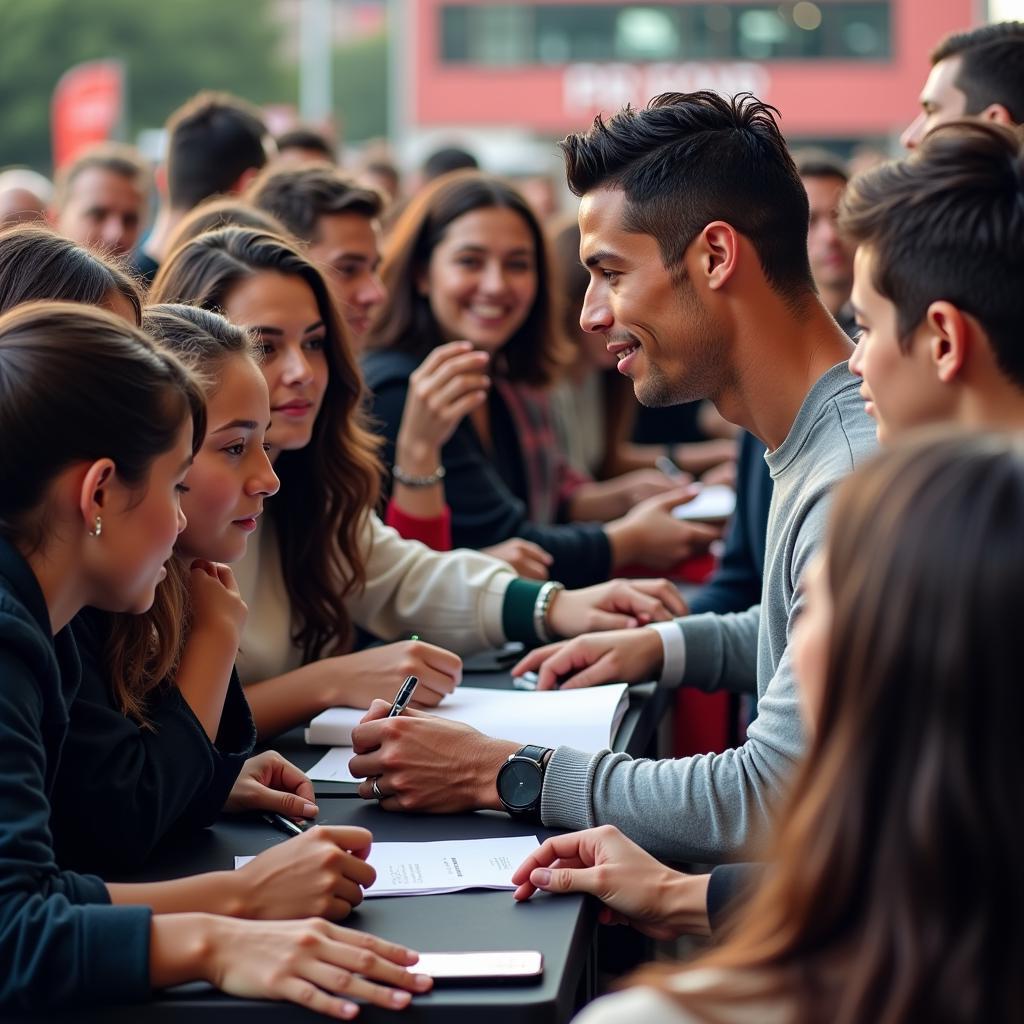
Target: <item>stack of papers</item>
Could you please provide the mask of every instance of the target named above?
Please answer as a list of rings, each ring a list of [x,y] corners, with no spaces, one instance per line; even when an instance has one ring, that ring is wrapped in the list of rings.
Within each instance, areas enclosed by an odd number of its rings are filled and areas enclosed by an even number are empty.
[[[377,871],[377,881],[364,892],[367,898],[375,897],[443,894],[474,888],[514,890],[510,880],[512,873],[540,844],[536,836],[530,836],[455,841],[374,843],[367,860]],[[253,857],[235,857],[236,870],[249,862]]]
[[[571,746],[584,751],[597,751],[610,746],[628,706],[628,689],[625,683],[578,689],[531,692],[460,687],[430,713],[437,716],[467,723],[486,735],[548,747]],[[312,720],[305,734],[307,744],[350,746],[352,731],[366,712],[357,709],[333,708],[325,711]]]

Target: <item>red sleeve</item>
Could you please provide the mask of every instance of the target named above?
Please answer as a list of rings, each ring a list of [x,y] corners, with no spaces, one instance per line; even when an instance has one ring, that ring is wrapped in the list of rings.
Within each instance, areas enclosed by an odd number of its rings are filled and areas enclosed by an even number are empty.
[[[418,541],[437,551],[448,551],[452,549],[451,526],[451,512],[449,506],[445,505],[443,513],[439,517],[423,518],[411,515],[397,506],[394,500],[389,500],[385,514],[385,523],[396,530],[403,538]]]

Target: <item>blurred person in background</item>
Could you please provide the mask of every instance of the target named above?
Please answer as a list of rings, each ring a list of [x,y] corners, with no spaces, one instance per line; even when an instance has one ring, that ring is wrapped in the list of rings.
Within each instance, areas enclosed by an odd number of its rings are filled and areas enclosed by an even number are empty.
[[[452,145],[439,148],[430,153],[424,161],[421,167],[421,184],[425,185],[439,177],[458,170],[474,170],[479,168],[479,162],[475,156],[467,150],[461,147]]]
[[[52,199],[53,186],[44,176],[28,168],[14,167],[0,171],[0,229],[26,222],[44,222]]]
[[[358,348],[386,294],[379,272],[381,236],[379,220],[384,203],[378,192],[360,186],[332,166],[322,164],[300,167],[270,167],[255,180],[245,196],[248,201],[277,219],[303,244],[306,255],[324,275],[349,330],[349,338]]]
[[[161,262],[168,255],[167,242],[172,232],[188,212],[211,195],[241,193],[273,152],[274,143],[259,112],[249,104],[226,93],[205,91],[197,94],[171,115],[167,123],[168,146],[166,162],[158,176],[162,198],[152,232],[135,254],[133,262],[135,270],[149,283],[153,280]]]
[[[135,148],[118,143],[106,142],[86,149],[58,174],[53,199],[52,219],[59,233],[81,245],[116,258],[128,257],[134,249],[145,223],[152,176],[150,168]]]
[[[705,525],[682,523],[671,516],[671,509],[691,495],[663,475],[595,482],[569,465],[556,444],[547,391],[561,363],[564,342],[558,335],[546,242],[537,219],[521,195],[499,178],[467,170],[441,177],[412,201],[396,226],[382,272],[389,297],[370,335],[364,369],[373,397],[372,411],[386,440],[385,457],[393,478],[414,484],[445,476],[454,544],[480,548],[520,536],[551,554],[550,575],[572,587],[607,580],[615,569],[636,565],[662,570],[706,549],[720,531]],[[478,385],[460,400],[460,421],[440,453],[441,463],[422,462],[415,467],[396,462],[396,448],[413,373],[447,343],[453,361],[468,357],[450,344],[467,341],[490,358],[478,372]]]
[[[1024,118],[1024,22],[1013,21],[988,25],[948,36],[940,42],[930,56],[932,67],[920,96],[921,111],[901,136],[901,142],[909,149],[914,149],[931,129],[943,123],[969,116],[1004,124],[1019,124]]]
[[[850,296],[853,280],[853,251],[840,234],[837,227],[838,205],[848,181],[848,174],[840,161],[825,151],[805,151],[794,155],[799,175],[808,195],[810,210],[808,237],[808,251],[812,273],[821,301],[848,335],[853,337],[855,328]]]
[[[313,163],[328,163],[333,164],[337,162],[333,144],[325,134],[312,128],[300,126],[278,135],[276,139],[276,154],[273,161],[275,166],[292,166]]]

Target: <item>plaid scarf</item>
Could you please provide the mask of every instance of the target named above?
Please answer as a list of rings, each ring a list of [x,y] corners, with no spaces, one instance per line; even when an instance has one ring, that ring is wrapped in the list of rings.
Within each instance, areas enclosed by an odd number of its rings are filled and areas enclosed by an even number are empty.
[[[592,478],[570,465],[559,445],[554,428],[547,392],[495,376],[493,385],[509,412],[518,441],[527,484],[527,502],[530,520],[539,524],[550,524],[558,521],[561,510],[572,494]]]

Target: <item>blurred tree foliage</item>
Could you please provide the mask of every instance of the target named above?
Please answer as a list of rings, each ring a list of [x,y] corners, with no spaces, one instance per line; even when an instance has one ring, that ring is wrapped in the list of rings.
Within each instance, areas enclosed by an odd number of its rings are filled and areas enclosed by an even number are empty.
[[[115,57],[125,62],[128,96],[127,139],[134,139],[139,129],[161,127],[170,111],[201,88],[228,90],[256,103],[294,102],[297,95],[296,71],[280,55],[281,26],[275,23],[273,0],[0,0],[0,164],[25,163],[47,173],[50,169],[49,106],[54,87],[64,71],[80,61]]]

